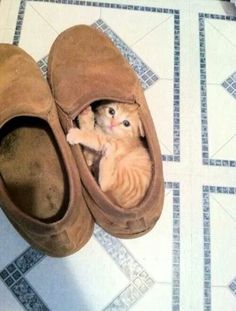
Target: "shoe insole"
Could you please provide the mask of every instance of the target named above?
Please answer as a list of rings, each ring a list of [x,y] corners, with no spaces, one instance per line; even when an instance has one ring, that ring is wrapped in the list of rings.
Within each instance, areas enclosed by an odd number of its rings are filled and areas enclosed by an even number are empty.
[[[38,118],[24,117],[18,117],[8,122],[0,131],[0,171],[7,188],[10,197],[17,207],[26,213],[36,218],[51,222],[50,221],[59,219],[64,214],[66,206],[68,203],[68,181],[65,174],[65,170],[58,147],[53,134],[46,122]]]

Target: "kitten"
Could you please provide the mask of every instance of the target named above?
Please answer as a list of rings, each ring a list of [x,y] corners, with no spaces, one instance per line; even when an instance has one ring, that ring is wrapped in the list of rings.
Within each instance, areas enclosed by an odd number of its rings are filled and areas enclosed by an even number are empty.
[[[97,106],[94,115],[90,106],[82,112],[79,117],[79,121],[80,129],[76,128],[70,129],[67,135],[67,140],[71,145],[79,143],[85,147],[84,154],[88,165],[90,166],[99,159],[99,172],[98,181],[101,188],[112,201],[121,207],[126,208],[130,208],[136,206],[143,198],[149,185],[151,177],[151,161],[147,150],[139,137],[144,137],[144,133],[138,112],[138,105],[134,104],[118,103],[108,103]]]

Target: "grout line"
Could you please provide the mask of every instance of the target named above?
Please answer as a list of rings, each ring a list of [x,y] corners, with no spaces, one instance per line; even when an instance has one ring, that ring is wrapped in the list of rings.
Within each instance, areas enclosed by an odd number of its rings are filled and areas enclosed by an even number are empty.
[[[167,149],[170,153],[171,155],[172,153],[172,151],[165,145],[167,144],[165,144],[159,139],[160,144],[164,147],[166,148],[166,151]]]
[[[171,189],[166,193],[165,194],[165,198],[166,198],[172,193],[172,189]],[[167,189],[166,188],[166,190],[167,190]]]
[[[235,134],[230,138],[220,147],[212,154],[211,154],[210,158],[214,158],[212,157],[214,156],[221,150],[235,137],[236,137],[236,134]]]
[[[99,19],[102,19],[102,8],[100,8],[99,17]]]
[[[37,15],[41,17],[41,19],[43,19],[50,27],[58,36],[59,32],[46,20],[48,19],[46,19],[38,12],[39,11],[35,9],[32,5],[33,4],[28,3],[31,8],[37,13]]]
[[[231,215],[223,206],[212,194],[212,198],[224,211],[234,222],[236,222],[236,218],[233,218],[235,217]]]
[[[170,16],[163,21],[159,24],[157,25],[149,31],[135,42],[131,45],[129,46],[133,47],[138,43],[144,39],[144,38],[155,30],[160,26],[174,16],[172,16],[172,15]]]
[[[234,47],[236,48],[236,45],[228,38],[219,30],[218,29],[218,28],[213,25],[209,20],[206,20],[206,21],[214,30],[215,28],[215,32],[216,31],[227,41]]]

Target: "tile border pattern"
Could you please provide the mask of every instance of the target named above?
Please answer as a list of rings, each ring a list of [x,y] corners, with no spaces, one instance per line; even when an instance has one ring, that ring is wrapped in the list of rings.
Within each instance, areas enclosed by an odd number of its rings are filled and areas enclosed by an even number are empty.
[[[144,90],[145,90],[155,83],[158,79],[158,76],[139,58],[136,53],[132,51],[132,49],[128,47],[124,41],[114,32],[112,30],[102,19],[98,19],[95,23],[92,24],[93,27],[101,31],[107,36],[108,36],[124,57],[129,63],[136,73]]]
[[[229,285],[229,287],[233,294],[236,296],[236,276]]]
[[[200,56],[199,54],[200,60],[200,83],[201,105],[201,130],[202,152],[202,161],[203,165],[218,166],[232,167],[236,167],[236,161],[234,160],[213,159],[209,158],[209,146],[208,127],[207,104],[207,85],[206,62],[206,46],[205,23],[205,19],[217,19],[229,21],[236,21],[236,16],[228,16],[215,14],[211,14],[199,13],[199,36]]]
[[[236,98],[236,72],[232,73],[225,81],[223,81],[222,85],[229,93],[230,94],[234,97],[235,100]]]
[[[210,186],[204,185],[202,188],[202,195],[203,217],[203,232],[204,254],[204,311],[210,311],[212,306],[211,293],[211,235],[210,228],[211,230],[210,217],[210,194],[214,193],[217,194],[221,194],[236,195],[236,188],[232,187],[226,187]],[[228,286],[236,295],[236,279]]]
[[[154,281],[148,274],[140,264],[136,261],[132,255],[124,246],[120,240],[112,236],[107,233],[102,229],[96,225],[94,231],[94,235],[97,240],[115,262],[123,273],[124,273],[130,282],[130,284],[103,310],[127,310],[133,305],[154,285]]]
[[[153,7],[134,5],[130,5],[110,3],[97,2],[76,0],[21,0],[19,12],[17,20],[13,44],[18,45],[20,40],[21,31],[23,22],[26,4],[27,1],[35,2],[39,2],[61,4],[75,5],[92,7],[96,7],[108,9],[129,10],[140,11],[144,12],[161,13],[172,14],[174,18],[174,66],[173,89],[174,93],[173,98],[173,154],[166,154],[162,155],[162,161],[180,162],[180,17],[179,10],[163,8]],[[147,84],[151,82],[150,77],[147,77]]]
[[[49,309],[45,303],[25,278],[24,276],[34,267],[42,261],[45,255],[38,251],[34,249],[30,247],[25,251],[11,263],[5,268],[0,272],[0,279],[4,282],[7,287],[21,304],[25,310],[36,310],[49,311]]]
[[[125,247],[120,240],[110,235],[103,230],[99,226],[95,225],[94,236],[119,268],[123,272],[130,282],[128,286],[112,301],[103,309],[104,311],[119,310],[127,310],[132,306],[154,285],[154,281],[132,255]],[[46,256],[37,250],[30,247],[0,272],[0,278],[5,284],[25,310],[30,311],[36,310],[47,311],[51,311],[46,304],[31,285],[24,277],[27,273],[41,262]],[[172,311],[180,311],[180,187],[179,183],[173,182],[165,182],[165,189],[172,189],[173,201],[173,228],[172,237],[173,241],[172,246],[172,272]]]
[[[48,60],[48,55],[44,57],[37,62],[38,65],[41,71],[41,72],[45,79],[47,78],[47,74]]]

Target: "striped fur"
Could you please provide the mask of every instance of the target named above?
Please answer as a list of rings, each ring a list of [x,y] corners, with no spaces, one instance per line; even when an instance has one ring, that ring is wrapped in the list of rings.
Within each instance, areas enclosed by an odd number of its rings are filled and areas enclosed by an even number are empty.
[[[80,143],[85,147],[84,154],[88,165],[90,166],[99,159],[99,171],[98,182],[103,192],[115,203],[124,208],[130,208],[138,205],[145,195],[149,185],[151,177],[151,161],[147,150],[139,137],[144,135],[141,122],[138,113],[138,106],[133,104],[115,103],[104,103],[96,109],[94,115],[90,107],[79,116],[79,123],[80,129],[71,129],[67,135],[67,139],[70,144],[75,144]],[[94,124],[94,117],[95,119],[95,127]]]

